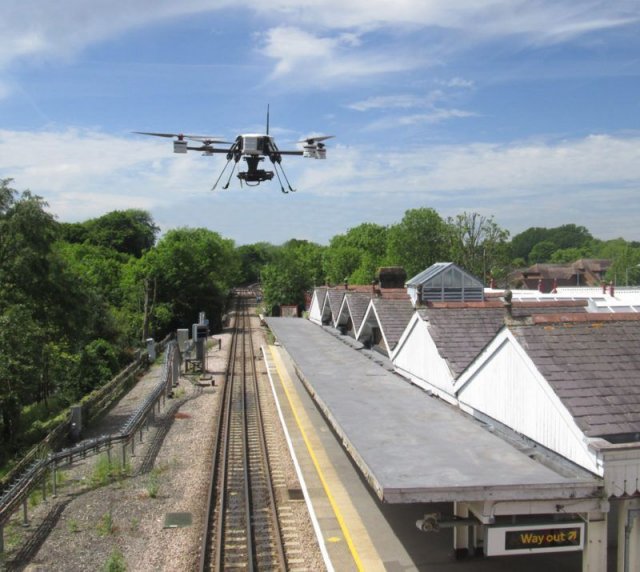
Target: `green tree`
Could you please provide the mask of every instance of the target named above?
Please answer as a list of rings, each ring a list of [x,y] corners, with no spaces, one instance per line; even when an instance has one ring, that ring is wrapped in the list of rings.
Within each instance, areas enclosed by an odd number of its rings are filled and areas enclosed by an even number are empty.
[[[532,227],[514,236],[511,242],[511,255],[515,258],[523,258],[530,264],[535,262],[530,255],[534,247],[541,242],[552,242],[555,246],[555,250],[571,248],[579,248],[588,247],[593,240],[593,237],[585,227],[572,224],[566,224],[551,229],[538,227]],[[539,257],[542,253],[539,251],[535,257]],[[549,254],[547,260],[552,256]]]
[[[332,241],[323,258],[323,268],[329,283],[334,284],[341,283],[345,280],[353,283],[352,276],[360,267],[364,253],[355,246],[343,245],[337,245]],[[367,280],[370,282],[371,278]]]
[[[592,252],[590,247],[571,247],[555,250],[552,254],[550,260],[551,263],[562,264],[567,264],[583,258],[592,258]]]
[[[259,282],[262,269],[266,265],[273,260],[276,254],[277,247],[269,243],[263,242],[239,246],[237,250],[239,254],[241,263],[241,275],[240,282],[243,284],[251,284]]]
[[[640,248],[621,238],[611,240],[602,242],[599,246],[597,254],[600,258],[610,259],[613,263],[607,272],[605,279],[613,282],[617,285],[633,285],[640,282]]]
[[[20,428],[20,417],[22,406],[35,401],[35,394],[41,365],[40,360],[41,353],[40,349],[44,341],[42,328],[34,318],[33,311],[23,304],[13,304],[3,310],[0,314],[0,381],[0,431],[4,447],[0,447],[0,462],[6,460],[1,457],[13,444]]]
[[[531,250],[529,254],[529,262],[533,264],[538,263],[544,263],[548,262],[551,258],[553,254],[558,248],[554,242],[550,240],[545,240],[536,244]]]
[[[153,246],[159,229],[155,224],[150,214],[146,211],[138,209],[130,209],[123,211],[112,211],[98,218],[88,221],[83,225],[87,228],[85,241],[97,246],[101,246],[138,257]]]
[[[445,261],[450,257],[449,248],[448,226],[436,211],[430,208],[419,208],[406,211],[401,222],[389,228],[387,245],[386,264],[396,266],[403,266],[408,277],[412,277],[437,262]]]
[[[304,291],[309,291],[313,286],[324,283],[324,276],[322,268],[322,261],[325,248],[315,243],[304,240],[293,240],[287,242],[279,248],[273,261],[262,269],[261,279],[265,303],[271,309],[275,306],[286,304],[304,304]]]
[[[346,279],[352,284],[369,284],[374,277],[377,269],[383,263],[387,245],[387,227],[371,223],[365,223],[350,229],[343,235],[337,235],[332,238],[329,245],[324,254],[323,265],[327,280],[331,283],[338,283]]]
[[[54,217],[45,211],[46,204],[40,197],[33,195],[28,191],[19,194],[8,186],[12,179],[3,179],[0,183],[0,305],[39,297],[47,285],[49,270],[51,247],[56,231]]]
[[[178,327],[187,327],[196,320],[200,311],[205,312],[213,329],[219,328],[229,290],[238,282],[240,275],[240,257],[232,241],[221,237],[218,233],[202,228],[194,229],[182,228],[170,231],[159,241],[155,248],[127,267],[123,281],[128,292],[128,303],[137,309],[141,318],[139,332],[143,329],[144,315],[151,310],[149,300],[156,300],[151,317],[156,326],[156,332],[161,335]],[[168,318],[167,323],[162,324],[157,320],[163,317]]]
[[[496,277],[500,275],[503,268],[508,262],[508,253],[507,242],[509,235],[508,231],[499,227],[492,216],[488,218],[478,213],[465,213],[446,219],[449,227],[449,237],[451,241],[451,256],[453,261],[473,275],[486,281],[487,274]]]

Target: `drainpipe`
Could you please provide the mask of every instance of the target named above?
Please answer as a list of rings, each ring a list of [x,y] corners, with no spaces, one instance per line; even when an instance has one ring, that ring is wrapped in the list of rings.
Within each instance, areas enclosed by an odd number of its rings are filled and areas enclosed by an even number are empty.
[[[627,520],[625,526],[624,551],[624,572],[629,572],[629,542],[635,519],[640,516],[640,509],[627,509]]]

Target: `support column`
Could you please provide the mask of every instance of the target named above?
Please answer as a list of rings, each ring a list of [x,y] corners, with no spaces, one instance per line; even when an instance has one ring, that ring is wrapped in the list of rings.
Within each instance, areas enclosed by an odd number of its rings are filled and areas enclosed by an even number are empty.
[[[53,461],[52,474],[52,497],[55,498],[57,497],[57,461],[54,457]]]
[[[640,562],[640,500],[634,499],[620,502],[619,506],[617,536],[618,543],[617,556],[617,572],[630,572],[637,569]]]
[[[607,513],[596,512],[587,514],[587,524],[586,539],[583,553],[582,566],[582,572],[601,572],[607,570]]]
[[[29,527],[28,515],[27,508],[27,499],[25,498],[22,503],[23,507],[23,519],[22,526],[25,528]]]
[[[469,553],[469,526],[455,526],[453,534],[453,546],[456,559],[462,559],[467,557]],[[469,514],[469,511],[467,503],[461,502],[454,502],[454,515],[461,518],[468,518]]]
[[[470,547],[474,556],[484,556],[484,526],[480,525],[476,525],[469,528],[472,530],[472,540],[470,543]]]

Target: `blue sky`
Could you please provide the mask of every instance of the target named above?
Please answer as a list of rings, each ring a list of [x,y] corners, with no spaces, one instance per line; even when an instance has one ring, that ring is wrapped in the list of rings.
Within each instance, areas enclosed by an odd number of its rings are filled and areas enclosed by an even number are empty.
[[[60,221],[81,221],[117,209],[146,208],[163,230],[184,226],[209,228],[241,244],[263,241],[278,244],[292,237],[322,242],[361,223],[395,224],[409,208],[432,207],[445,217],[471,211],[491,216],[513,235],[531,226],[584,225],[598,238],[640,239],[640,4],[635,1],[555,0],[417,0],[231,1],[180,0],[3,0],[0,53],[0,178],[12,177],[14,189],[28,189],[44,197]],[[133,135],[132,131],[178,132],[217,135],[232,139],[241,132],[263,131],[267,104],[271,105],[271,131],[281,149],[294,148],[297,140],[311,134],[333,134],[326,162],[287,157],[283,166],[298,193],[283,195],[276,181],[242,189],[236,179],[228,190],[210,191],[225,158],[172,154],[170,141]]]

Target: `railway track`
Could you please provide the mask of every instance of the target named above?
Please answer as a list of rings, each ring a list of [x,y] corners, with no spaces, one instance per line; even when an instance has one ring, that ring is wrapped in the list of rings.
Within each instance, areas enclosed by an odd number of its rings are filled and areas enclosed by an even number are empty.
[[[279,521],[261,410],[251,324],[249,299],[246,295],[237,297],[234,334],[229,359],[229,364],[218,418],[217,437],[213,458],[207,517],[203,537],[200,570],[288,570],[281,528]]]

